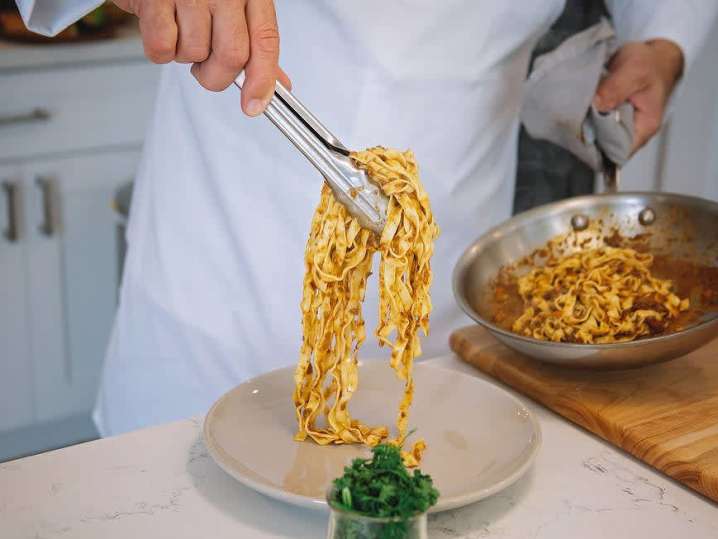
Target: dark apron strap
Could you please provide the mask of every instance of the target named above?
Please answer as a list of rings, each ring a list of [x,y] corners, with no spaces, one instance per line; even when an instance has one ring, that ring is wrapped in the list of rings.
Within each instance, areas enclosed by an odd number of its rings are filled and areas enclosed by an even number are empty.
[[[574,196],[593,193],[594,189],[594,172],[569,152],[547,141],[534,140],[527,134],[522,125],[519,136],[518,163],[513,211],[518,213],[539,205]],[[567,38],[597,23],[602,16],[610,16],[602,0],[567,0],[564,11],[545,35],[540,38],[532,54],[530,66],[536,57],[554,49]]]

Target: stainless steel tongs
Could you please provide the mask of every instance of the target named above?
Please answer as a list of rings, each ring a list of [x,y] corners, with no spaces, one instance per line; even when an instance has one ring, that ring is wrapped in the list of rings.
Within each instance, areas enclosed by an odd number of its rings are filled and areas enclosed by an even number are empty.
[[[263,114],[274,124],[319,171],[332,189],[335,196],[359,222],[364,227],[381,234],[385,224],[388,200],[378,187],[370,181],[365,172],[355,167],[349,157],[349,150],[290,92],[277,81],[274,95]],[[235,85],[241,90],[245,77],[242,71],[235,81]]]

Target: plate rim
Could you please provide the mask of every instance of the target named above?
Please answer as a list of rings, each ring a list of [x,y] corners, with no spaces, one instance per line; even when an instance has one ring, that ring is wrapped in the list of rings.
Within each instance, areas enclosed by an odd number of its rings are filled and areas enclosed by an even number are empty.
[[[510,486],[523,476],[533,464],[543,443],[542,431],[536,415],[522,400],[494,381],[476,377],[464,372],[439,365],[431,365],[426,359],[416,363],[415,367],[443,370],[490,387],[512,401],[526,412],[533,431],[533,440],[530,453],[526,457],[523,463],[512,473],[503,479],[486,488],[462,495],[457,495],[444,499],[440,496],[437,504],[429,509],[428,513],[436,513],[458,508],[474,503],[493,495]],[[213,460],[222,470],[245,486],[270,498],[289,504],[315,510],[328,511],[328,505],[324,499],[320,500],[270,487],[251,478],[228,466],[224,461],[221,447],[216,447],[209,430],[210,419],[215,410],[234,392],[241,386],[250,384],[263,377],[283,370],[290,371],[294,368],[290,366],[277,368],[249,379],[228,390],[217,399],[204,416],[202,428],[203,442]],[[363,364],[382,360],[362,360]]]

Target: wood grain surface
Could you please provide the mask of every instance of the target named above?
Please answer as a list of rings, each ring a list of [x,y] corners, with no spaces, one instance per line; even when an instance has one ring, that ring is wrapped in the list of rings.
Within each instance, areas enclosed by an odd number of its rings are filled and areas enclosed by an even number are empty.
[[[626,451],[680,482],[718,502],[718,339],[686,356],[669,362],[633,370],[613,371],[586,371],[563,368],[535,361],[508,348],[496,340],[479,325],[457,330],[450,338],[451,348],[468,363]]]

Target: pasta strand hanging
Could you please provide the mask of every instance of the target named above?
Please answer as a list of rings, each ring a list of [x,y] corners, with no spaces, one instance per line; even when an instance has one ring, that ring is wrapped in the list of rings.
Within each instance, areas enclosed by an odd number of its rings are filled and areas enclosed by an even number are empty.
[[[359,384],[358,367],[358,352],[366,337],[362,306],[375,251],[381,255],[378,284],[379,294],[379,321],[375,333],[380,345],[391,348],[390,363],[399,379],[404,382],[404,392],[396,419],[397,434],[392,443],[403,445],[408,429],[408,412],[412,402],[414,386],[412,375],[413,360],[421,354],[419,331],[428,334],[431,308],[430,289],[432,277],[430,261],[438,228],[434,221],[428,197],[420,181],[414,154],[377,147],[350,155],[355,165],[364,170],[389,198],[386,226],[380,237],[360,225],[334,197],[330,188],[325,184],[313,219],[305,253],[305,273],[301,305],[303,337],[295,378],[294,402],[298,426],[295,438],[300,441],[310,438],[320,444],[360,443],[373,446],[390,437],[387,426],[370,427],[351,417],[348,405]],[[422,439],[402,455],[407,466],[417,466],[426,447]],[[317,423],[323,419],[327,422],[322,427]]]

